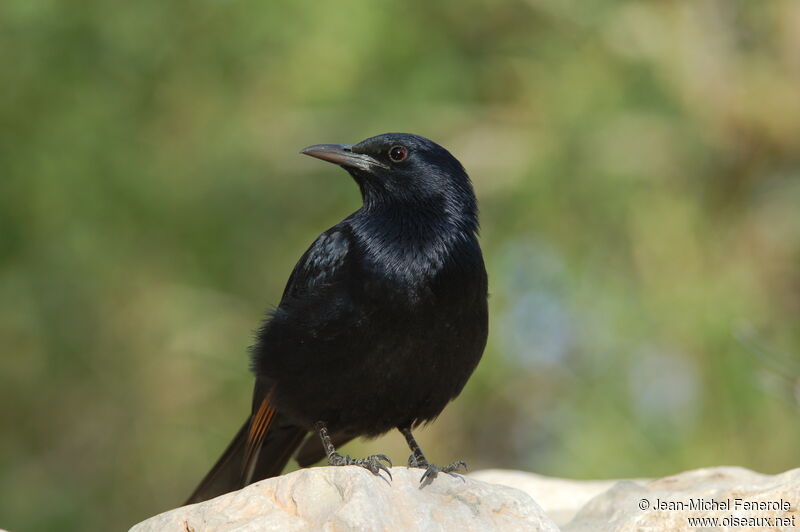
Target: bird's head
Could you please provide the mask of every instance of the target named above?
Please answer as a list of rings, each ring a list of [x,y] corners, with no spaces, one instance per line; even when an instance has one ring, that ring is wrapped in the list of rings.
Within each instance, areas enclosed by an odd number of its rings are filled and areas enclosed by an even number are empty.
[[[469,178],[460,162],[444,148],[428,139],[417,135],[401,133],[387,133],[366,139],[354,145],[320,144],[305,148],[301,153],[340,165],[351,174],[359,186],[367,209],[397,206],[423,208],[440,208],[447,214],[476,218],[476,201]]]

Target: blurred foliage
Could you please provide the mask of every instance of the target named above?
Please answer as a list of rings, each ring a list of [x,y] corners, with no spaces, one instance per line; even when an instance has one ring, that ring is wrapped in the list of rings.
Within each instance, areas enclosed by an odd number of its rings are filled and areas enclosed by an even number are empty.
[[[293,264],[315,236],[360,205],[357,189],[342,171],[296,155],[300,147],[319,142],[352,142],[386,131],[409,131],[432,137],[462,159],[474,181],[482,206],[483,243],[491,278],[492,335],[485,358],[465,392],[419,439],[437,463],[463,457],[475,468],[510,467],[583,478],[663,475],[694,467],[731,463],[771,473],[797,466],[800,359],[800,2],[548,0],[496,2],[337,2],[228,0],[107,2],[6,0],[0,4],[0,340],[0,526],[22,531],[116,530],[182,502],[247,415],[251,382],[245,352],[265,307],[276,303]],[[390,452],[398,464],[408,455],[400,438],[353,444],[349,452]]]

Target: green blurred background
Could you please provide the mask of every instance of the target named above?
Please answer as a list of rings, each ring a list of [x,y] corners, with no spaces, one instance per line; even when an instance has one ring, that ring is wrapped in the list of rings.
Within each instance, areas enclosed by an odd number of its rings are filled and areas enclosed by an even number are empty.
[[[474,469],[504,467],[574,478],[657,476],[703,466],[734,464],[773,474],[799,465],[798,381],[800,366],[800,2],[541,0],[498,2],[337,2],[229,0],[120,2],[3,0],[0,14],[0,526],[19,532],[117,530],[183,502],[247,415],[251,388],[246,351],[264,310],[276,302],[295,261],[317,234],[359,207],[359,192],[345,172],[297,154],[301,147],[320,142],[353,142],[388,130],[425,134],[447,147],[468,167],[481,201],[484,249],[491,281],[491,335],[485,358],[463,394],[419,439],[435,462],[465,458]],[[402,465],[408,453],[399,435],[347,446],[349,453],[386,452]]]

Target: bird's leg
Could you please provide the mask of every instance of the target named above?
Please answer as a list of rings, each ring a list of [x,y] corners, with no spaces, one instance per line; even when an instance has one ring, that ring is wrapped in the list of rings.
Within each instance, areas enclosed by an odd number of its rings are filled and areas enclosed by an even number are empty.
[[[408,466],[418,468],[426,468],[430,465],[427,461],[421,449],[412,434],[409,428],[400,429],[406,440],[412,453],[408,459]]]
[[[392,478],[391,472],[382,462],[387,462],[389,467],[392,467],[392,462],[388,457],[382,454],[376,454],[360,459],[353,458],[348,455],[342,455],[337,452],[331,440],[325,422],[319,421],[314,425],[321,439],[323,447],[327,456],[328,464],[333,466],[356,465],[367,469],[377,476],[381,476],[379,471],[385,471],[391,480]]]
[[[432,464],[428,462],[413,435],[409,427],[398,428],[404,436],[412,453],[409,457],[408,462],[409,467],[421,468],[425,470],[420,480],[420,489],[431,483],[437,477],[440,472],[450,474],[448,475],[464,479],[459,475],[455,473],[462,467],[466,470],[468,465],[463,461],[457,461],[443,467]]]

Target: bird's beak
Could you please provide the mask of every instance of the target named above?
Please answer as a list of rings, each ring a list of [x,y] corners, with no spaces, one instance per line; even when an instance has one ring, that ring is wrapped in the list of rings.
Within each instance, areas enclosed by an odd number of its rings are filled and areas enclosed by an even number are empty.
[[[352,152],[352,145],[326,144],[318,144],[303,149],[300,153],[305,154],[326,161],[334,163],[346,168],[354,168],[366,171],[370,171],[374,167],[388,168],[385,164],[368,155]]]

